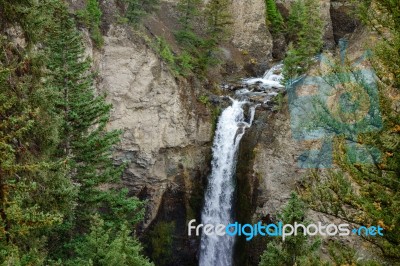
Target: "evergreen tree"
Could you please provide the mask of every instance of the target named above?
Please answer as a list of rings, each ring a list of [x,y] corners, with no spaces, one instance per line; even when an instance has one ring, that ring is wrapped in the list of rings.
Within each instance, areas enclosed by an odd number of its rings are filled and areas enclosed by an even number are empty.
[[[180,0],[178,3],[177,8],[180,14],[179,18],[179,22],[182,28],[181,30],[186,32],[189,31],[193,31],[194,27],[193,23],[195,20],[200,14],[200,8],[202,1],[200,0]]]
[[[38,17],[38,11],[43,11],[49,2],[23,1],[18,2],[0,1],[0,152],[0,264],[5,265],[40,265],[44,262],[47,252],[45,248],[46,236],[54,227],[62,222],[63,218],[73,206],[75,191],[72,181],[64,176],[68,168],[55,156],[59,142],[60,124],[60,117],[52,113],[54,93],[41,82],[45,76],[43,63],[44,55],[42,50],[37,47],[38,34],[43,33],[43,22],[48,21],[47,12],[42,12]],[[23,23],[22,30],[26,47],[19,46],[6,32],[9,27],[18,26],[18,22]],[[10,12],[3,17],[4,11]]]
[[[200,75],[204,75],[208,67],[217,63],[213,57],[213,53],[216,43],[212,38],[207,39],[207,37],[201,37],[199,33],[201,30],[195,28],[194,22],[198,19],[201,14],[202,1],[198,0],[181,0],[178,4],[179,16],[179,22],[182,28],[176,32],[175,37],[184,50],[181,55],[177,59],[179,72],[185,75],[189,74],[192,71]]]
[[[119,132],[105,130],[111,106],[105,103],[104,96],[96,96],[93,86],[93,74],[90,68],[90,62],[83,57],[84,51],[82,41],[65,5],[57,0],[33,1],[4,1],[0,2],[0,212],[0,264],[5,265],[48,265],[53,263],[57,265],[80,259],[81,252],[92,248],[89,240],[92,235],[86,223],[92,220],[93,214],[100,213],[103,232],[111,234],[105,255],[103,265],[152,265],[140,255],[141,247],[128,228],[143,218],[143,204],[135,198],[129,198],[127,189],[116,190],[123,167],[113,167],[111,155],[112,147],[118,140]],[[21,26],[26,46],[22,48],[7,32],[9,27]],[[83,264],[92,263],[93,259]],[[78,259],[71,259],[76,255]]]
[[[354,149],[346,147],[346,138],[342,135],[336,139],[334,157],[339,169],[330,172],[324,176],[317,172],[312,173],[306,182],[306,189],[303,197],[308,200],[313,208],[319,211],[333,215],[354,223],[366,226],[371,225],[378,225],[385,229],[382,237],[366,237],[368,241],[375,244],[382,252],[388,264],[394,265],[400,262],[400,231],[399,227],[400,221],[400,185],[399,181],[400,173],[400,115],[397,106],[399,101],[393,95],[398,95],[400,88],[400,37],[400,6],[398,1],[379,0],[374,2],[368,1],[362,1],[361,10],[361,19],[381,36],[372,48],[374,52],[371,62],[377,73],[379,80],[380,113],[382,114],[383,126],[380,131],[359,134],[354,141],[359,144],[372,147],[381,154],[380,159],[373,160],[370,164],[364,164],[354,160]]]
[[[178,41],[189,53],[193,54],[196,49],[200,49],[203,41],[198,35],[195,31],[193,23],[197,19],[200,14],[200,10],[201,0],[180,0],[177,6],[179,13],[179,22],[181,29],[177,31],[175,35]]]
[[[155,264],[149,262],[149,260],[141,255],[142,249],[140,243],[135,239],[131,237],[131,233],[126,224],[122,224],[120,228],[108,228],[100,217],[96,215],[92,220],[90,231],[75,248],[77,258],[67,261],[67,265],[75,266],[76,265],[93,265],[116,266],[151,266]]]
[[[229,9],[230,4],[228,0],[211,0],[206,4],[205,14],[207,19],[208,29],[208,33],[211,37],[216,43],[227,38],[228,32],[227,26],[232,24],[232,18]]]
[[[88,27],[91,37],[94,42],[96,46],[100,48],[103,44],[104,41],[101,32],[100,28],[102,12],[101,11],[98,0],[87,0],[87,4],[85,9],[77,12],[77,15],[81,22],[87,27]]]
[[[228,34],[227,25],[231,24],[231,16],[229,13],[229,0],[212,0],[207,3],[204,13],[198,12],[201,8],[201,0],[180,0],[178,7],[180,14],[179,21],[181,25],[181,29],[175,34],[178,42],[183,46],[184,52],[177,58],[178,60],[180,72],[188,74],[188,71],[192,71],[203,77],[209,67],[218,64],[218,61],[215,57],[215,51],[219,42],[225,40]],[[207,28],[202,38],[199,34],[203,29],[194,29],[194,22],[200,14],[204,14],[207,20]]]
[[[305,25],[303,24],[307,23],[306,18],[307,20],[307,12],[304,0],[297,0],[292,3],[292,4],[287,22],[287,32],[288,36],[291,41],[296,41],[298,38],[299,33],[299,29],[302,29]]]
[[[90,61],[84,58],[84,49],[81,38],[75,27],[74,23],[67,12],[65,7],[61,5],[55,12],[55,24],[51,35],[48,41],[49,55],[48,68],[51,74],[48,83],[58,95],[54,112],[59,114],[63,119],[61,141],[58,152],[60,157],[66,157],[65,162],[69,168],[68,176],[74,183],[79,188],[75,207],[68,218],[64,223],[59,234],[52,243],[55,250],[62,245],[56,241],[67,241],[79,242],[79,234],[86,231],[90,217],[96,213],[101,213],[108,226],[119,227],[128,220],[133,224],[139,221],[143,216],[143,204],[135,198],[127,198],[127,190],[118,190],[113,188],[118,186],[122,172],[124,166],[114,167],[112,159],[112,148],[119,140],[119,131],[106,132],[106,125],[109,118],[111,106],[105,102],[104,96],[96,96],[93,85],[94,76],[90,68]]]
[[[324,25],[320,15],[319,3],[314,0],[297,0],[293,3],[288,20],[288,36],[292,39],[292,43],[289,47],[287,54],[284,60],[284,68],[283,73],[287,82],[292,79],[294,79],[303,74],[307,71],[312,63],[313,57],[319,53],[323,44],[322,38]]]
[[[261,257],[260,266],[267,266],[272,265],[276,266],[295,265],[309,266],[313,265],[317,266],[324,265],[329,265],[326,263],[319,259],[318,258],[317,252],[320,246],[320,241],[310,241],[308,236],[305,236],[302,231],[299,231],[297,235],[289,236],[283,242],[281,239],[275,238],[269,242],[266,249]],[[278,219],[284,224],[290,224],[294,225],[295,222],[303,224],[307,226],[307,222],[305,220],[305,206],[296,193],[292,193],[287,204],[283,209],[280,215],[278,215]]]
[[[276,4],[275,0],[265,0],[266,14],[266,24],[268,27],[271,33],[274,34],[278,33],[282,31],[284,27],[284,22],[282,16],[277,7]]]
[[[134,25],[138,25],[142,18],[147,14],[153,12],[158,8],[160,1],[161,0],[122,0],[127,6],[125,15],[129,22]]]
[[[95,212],[99,206],[98,203],[107,196],[109,190],[101,190],[99,186],[118,181],[122,171],[122,167],[114,167],[111,158],[111,149],[119,140],[119,131],[106,132],[105,127],[109,117],[111,106],[105,102],[104,96],[95,96],[93,84],[94,78],[90,68],[90,61],[84,58],[84,48],[79,34],[75,28],[75,24],[63,8],[59,8],[55,16],[57,20],[49,41],[49,57],[48,67],[51,72],[51,78],[48,83],[58,94],[57,105],[54,111],[63,117],[62,140],[60,147],[60,156],[66,156],[70,171],[70,177],[79,187],[78,201],[80,205],[77,211],[83,211],[89,214]]]

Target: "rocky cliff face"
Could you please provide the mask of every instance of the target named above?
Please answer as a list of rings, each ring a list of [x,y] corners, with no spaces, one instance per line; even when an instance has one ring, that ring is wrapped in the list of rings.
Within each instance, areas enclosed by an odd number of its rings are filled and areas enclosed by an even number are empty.
[[[278,112],[259,110],[256,114],[256,123],[265,125],[251,128],[248,135],[246,132],[243,142],[246,143],[252,142],[252,145],[242,144],[253,151],[253,156],[251,160],[251,167],[250,171],[253,171],[253,177],[257,177],[257,186],[251,189],[252,193],[259,195],[253,203],[254,209],[253,215],[260,217],[277,212],[289,196],[290,192],[295,186],[295,184],[304,171],[297,167],[297,159],[307,145],[320,145],[317,143],[301,143],[297,142],[292,138],[291,134],[289,110],[286,107]],[[344,0],[320,0],[321,12],[322,17],[325,22],[325,47],[334,49],[337,42],[340,38],[346,37],[352,44],[349,48],[350,53],[349,56],[353,58],[362,54],[354,48],[362,49],[360,40],[362,32],[358,31],[354,33],[358,24],[357,19],[351,17],[351,12],[355,7]],[[291,6],[294,0],[278,0],[277,3],[282,14],[287,17]],[[257,141],[250,141],[249,136],[253,138],[257,138]],[[253,131],[259,132],[255,136]]]
[[[114,106],[108,128],[122,130],[122,139],[115,152],[115,163],[128,163],[123,178],[123,185],[129,188],[131,194],[147,201],[145,219],[139,230],[142,234],[151,231],[160,222],[173,222],[175,227],[171,235],[187,238],[186,227],[186,219],[197,218],[200,212],[203,192],[203,181],[207,175],[210,158],[210,143],[212,139],[212,118],[208,109],[197,100],[201,86],[192,80],[176,79],[155,52],[147,46],[141,37],[131,31],[128,27],[111,24],[104,38],[104,45],[101,51],[88,49],[87,54],[93,53],[94,65],[99,71],[98,90],[107,94],[107,100]],[[188,256],[195,260],[197,243],[192,248],[181,241],[174,246],[182,255],[178,258],[185,259],[185,253],[192,251]],[[182,251],[182,246],[190,251]],[[149,241],[146,236],[144,242]]]
[[[116,160],[129,162],[124,177],[125,184],[136,194],[144,193],[143,197],[149,200],[148,215],[145,223],[146,227],[156,215],[163,193],[170,187],[179,187],[183,184],[176,183],[175,176],[183,171],[191,171],[207,164],[205,160],[212,134],[211,127],[211,121],[206,110],[202,109],[196,109],[196,95],[188,83],[180,82],[173,77],[157,55],[152,50],[129,34],[126,29],[112,25],[105,39],[104,49],[98,59],[99,73],[101,78],[99,82],[99,90],[107,92],[109,102],[113,104],[113,111],[109,128],[122,130],[122,141],[117,150]]]
[[[276,215],[286,203],[289,198],[291,192],[296,189],[297,182],[301,179],[304,171],[298,168],[297,159],[302,152],[304,147],[293,139],[291,134],[289,110],[286,107],[281,110],[273,113],[269,110],[258,109],[256,113],[255,120],[252,127],[245,134],[240,146],[240,154],[237,169],[237,193],[236,210],[238,221],[242,223],[256,223],[259,221],[270,223],[276,221]],[[258,265],[259,259],[266,246],[266,240],[262,237],[256,237],[250,242],[246,242],[243,238],[239,238],[237,242],[236,253],[236,259],[237,265]]]
[[[108,101],[114,105],[109,129],[122,129],[122,141],[116,152],[116,160],[129,162],[124,178],[126,184],[133,192],[150,200],[149,210],[145,226],[149,224],[156,215],[163,194],[169,188],[180,188],[174,178],[183,172],[201,171],[207,168],[212,133],[212,123],[209,112],[197,99],[201,90],[201,84],[174,77],[163,62],[138,34],[133,33],[127,26],[118,26],[109,18],[116,6],[109,1],[101,3],[105,17],[104,36],[104,45],[101,50],[93,49],[86,31],[87,54],[94,58],[94,65],[99,73],[98,84],[99,91],[106,93]],[[245,3],[238,1],[232,1],[232,10],[234,19],[232,42],[236,48],[259,52],[264,56],[270,55],[272,39],[265,28],[264,1],[258,0]],[[160,30],[173,32],[175,14],[171,12],[169,17],[160,10],[157,15],[148,21],[156,20],[163,26]],[[177,1],[162,1],[161,5],[170,11],[176,7]],[[71,6],[76,8],[83,7],[77,1],[72,1]],[[150,30],[157,30],[157,25],[147,24]]]
[[[248,1],[234,0],[231,3],[231,11],[233,19],[233,25],[231,26],[232,36],[232,42],[235,47],[250,53],[260,62],[266,61],[270,59],[272,48],[272,36],[268,31],[265,22],[265,0],[252,0]]]
[[[348,1],[342,0],[332,0],[330,6],[330,14],[332,22],[333,30],[333,36],[336,43],[337,43],[339,39],[345,37],[350,38],[352,33],[360,26],[360,22],[354,14],[356,10],[354,4]]]

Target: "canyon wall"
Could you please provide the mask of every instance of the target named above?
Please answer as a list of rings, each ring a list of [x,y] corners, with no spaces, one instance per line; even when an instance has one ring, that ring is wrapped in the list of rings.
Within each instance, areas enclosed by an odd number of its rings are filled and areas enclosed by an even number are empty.
[[[265,15],[265,0],[248,0],[250,1],[233,0],[231,3],[231,12],[233,20],[233,24],[231,25],[232,37],[232,42],[235,47],[244,51],[247,51],[254,56],[259,64],[270,59],[272,48],[272,37],[266,26]]]

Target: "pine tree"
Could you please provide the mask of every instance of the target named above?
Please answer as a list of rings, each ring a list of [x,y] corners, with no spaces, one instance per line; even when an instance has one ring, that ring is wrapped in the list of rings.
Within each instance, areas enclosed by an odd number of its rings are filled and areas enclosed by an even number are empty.
[[[57,118],[52,117],[46,108],[52,104],[48,101],[52,92],[40,86],[40,63],[40,59],[21,50],[1,36],[0,46],[2,53],[0,61],[0,85],[0,157],[0,243],[0,261],[8,261],[12,258],[26,260],[31,263],[37,264],[36,259],[42,260],[45,255],[41,254],[44,242],[37,231],[44,230],[50,230],[62,221],[63,216],[71,206],[68,201],[68,191],[72,191],[72,183],[63,177],[64,167],[51,157],[58,139],[57,127],[58,123]]]
[[[219,42],[225,40],[228,34],[227,25],[231,24],[231,17],[229,13],[229,1],[225,0],[217,0],[209,1],[205,8],[205,12],[201,12],[202,8],[202,1],[198,0],[180,0],[177,7],[179,12],[179,22],[181,27],[175,34],[176,39],[185,51],[176,59],[178,72],[184,75],[190,74],[192,71],[200,76],[204,76],[209,67],[218,64],[218,59],[214,56]],[[200,15],[205,15],[207,22],[207,29],[205,30],[195,27],[194,23],[199,20]]]
[[[90,231],[75,248],[77,258],[67,261],[65,265],[80,265],[129,266],[150,266],[155,265],[146,258],[141,255],[142,248],[138,240],[131,237],[131,233],[126,224],[122,224],[120,228],[108,228],[99,216],[95,215],[92,220]]]
[[[132,24],[137,26],[141,20],[145,15],[155,11],[158,7],[159,6],[160,0],[122,0],[126,3],[127,7],[126,13],[125,15],[129,22]]]
[[[52,35],[49,40],[49,57],[48,67],[51,72],[51,78],[48,83],[59,95],[55,112],[63,117],[63,123],[62,142],[60,146],[60,156],[67,156],[67,162],[71,170],[70,176],[73,181],[79,185],[79,195],[80,209],[87,213],[91,213],[97,210],[99,201],[107,195],[108,191],[101,190],[98,186],[116,182],[122,173],[122,168],[113,166],[111,155],[112,146],[119,142],[119,131],[106,132],[105,128],[109,118],[111,106],[105,102],[104,96],[96,96],[93,85],[94,77],[90,69],[90,61],[84,58],[84,48],[79,34],[75,28],[75,24],[61,7],[54,16],[58,19],[53,29]]]
[[[195,31],[193,23],[197,19],[200,14],[200,10],[201,0],[180,0],[177,6],[179,13],[179,22],[181,29],[177,31],[175,35],[179,43],[184,46],[184,48],[191,53],[195,51],[193,50],[199,49],[202,43],[202,40]]]
[[[94,213],[99,213],[104,221],[104,229],[117,236],[109,243],[104,265],[117,264],[126,261],[126,265],[152,265],[140,255],[141,245],[127,228],[140,221],[143,216],[143,204],[135,198],[127,197],[128,189],[116,190],[107,187],[117,187],[123,167],[113,167],[111,155],[113,145],[118,141],[119,132],[105,130],[111,106],[105,103],[104,96],[96,96],[93,86],[93,74],[90,68],[90,62],[83,57],[84,52],[82,41],[65,5],[57,0],[27,1],[0,1],[0,129],[0,264],[5,265],[38,265],[61,264],[79,253],[75,247],[90,248],[78,244],[90,237],[85,233],[90,231],[87,224],[92,218]],[[7,29],[20,23],[26,45],[22,47],[7,35]]]
[[[304,73],[305,69],[301,67],[300,67],[303,63],[305,59],[298,49],[294,48],[294,47],[293,43],[290,43],[283,62],[284,62],[284,67],[283,71],[285,79],[286,84],[289,85],[293,81],[300,75]]]
[[[200,6],[202,2],[201,0],[180,0],[178,3],[177,8],[180,14],[179,18],[179,22],[182,28],[181,30],[184,31],[193,31],[194,27],[193,23],[200,14]]]
[[[284,27],[284,22],[282,16],[277,7],[276,4],[275,0],[265,0],[266,14],[266,24],[268,27],[271,33],[274,34],[278,33],[282,31]]]
[[[288,36],[290,40],[295,41],[298,39],[299,31],[299,29],[303,28],[306,21],[307,16],[306,14],[307,12],[304,0],[296,0],[292,5],[290,9],[290,11],[287,23],[287,30]]]
[[[59,142],[60,124],[60,118],[51,111],[55,96],[52,90],[44,85],[42,81],[45,76],[43,60],[45,55],[36,42],[44,31],[44,22],[49,21],[46,12],[42,12],[49,2],[23,1],[17,3],[5,1],[0,1],[0,14],[7,10],[6,17],[1,16],[0,31],[0,208],[0,264],[5,265],[41,265],[46,257],[46,235],[62,222],[64,217],[72,207],[75,194],[75,190],[71,180],[67,178],[65,174],[68,169],[56,156],[57,146]],[[27,47],[21,47],[6,34],[7,27],[17,26],[18,22],[23,23],[22,31]]]
[[[228,35],[228,31],[227,26],[232,24],[232,18],[229,9],[230,4],[228,0],[211,0],[206,4],[205,14],[207,19],[208,31],[209,36],[216,42],[226,39]]]
[[[86,6],[86,8],[77,12],[77,15],[79,19],[89,30],[92,39],[97,47],[100,48],[103,44],[104,41],[101,32],[100,28],[102,13],[99,4],[98,0],[88,0]]]
[[[198,32],[202,32],[197,28],[196,30],[194,24],[201,14],[202,1],[198,0],[180,0],[177,7],[179,12],[179,21],[181,28],[174,34],[177,40],[184,50],[181,55],[177,59],[179,72],[184,75],[188,75],[193,71],[202,76],[210,64],[211,65],[215,62],[210,58],[215,45],[213,41],[211,42],[200,36]]]
[[[369,164],[355,161],[353,158],[355,150],[346,146],[347,141],[344,136],[338,137],[335,141],[334,159],[339,168],[323,176],[318,172],[312,173],[306,181],[306,189],[303,196],[310,202],[313,209],[335,216],[356,224],[380,226],[385,229],[382,237],[367,238],[368,241],[374,244],[379,248],[389,264],[394,265],[400,261],[400,231],[399,227],[400,221],[400,185],[399,181],[400,173],[400,114],[397,106],[399,101],[393,95],[398,95],[400,88],[400,69],[399,65],[400,59],[400,6],[394,1],[379,0],[372,3],[368,1],[361,1],[361,17],[368,26],[381,36],[374,44],[371,62],[379,80],[378,86],[380,101],[379,105],[383,123],[382,127],[379,131],[359,134],[355,140],[359,144],[372,147],[379,152],[381,158],[375,159]]]
[[[313,57],[319,53],[322,47],[323,43],[322,39],[323,35],[323,22],[320,16],[320,12],[319,3],[314,0],[296,0],[291,7],[290,14],[288,20],[288,36],[292,39],[292,43],[289,47],[287,54],[284,60],[284,69],[283,71],[286,81],[292,80],[305,73],[309,68],[311,66]]]
[[[290,236],[285,239],[285,241],[275,238],[270,242],[268,244],[266,249],[261,257],[260,266],[277,265],[277,266],[294,265],[301,265],[305,266],[312,265],[318,266],[323,265],[329,265],[326,263],[319,259],[318,258],[317,252],[321,244],[319,240],[311,240],[300,231],[297,236]],[[305,220],[305,212],[306,208],[303,202],[301,201],[296,193],[292,192],[289,201],[277,218],[284,224],[293,224],[296,222],[307,226],[307,222]]]
[[[49,52],[48,68],[52,77],[47,82],[58,95],[54,112],[61,116],[63,121],[61,136],[61,141],[58,151],[58,156],[68,158],[64,161],[68,165],[69,171],[68,176],[78,188],[78,194],[76,200],[76,207],[72,210],[70,215],[60,228],[59,236],[55,237],[51,247],[56,249],[61,246],[57,241],[79,241],[79,233],[88,230],[87,225],[91,217],[96,213],[102,214],[102,219],[106,220],[108,226],[118,227],[129,219],[132,224],[139,221],[143,216],[143,204],[137,198],[127,198],[128,191],[114,189],[120,180],[124,165],[117,167],[113,165],[112,154],[112,148],[119,140],[119,131],[106,131],[106,126],[110,116],[111,105],[107,104],[104,96],[96,96],[94,86],[94,75],[90,68],[90,61],[84,57],[84,49],[81,38],[75,27],[74,21],[70,17],[65,6],[61,5],[54,11],[55,24],[48,42]]]

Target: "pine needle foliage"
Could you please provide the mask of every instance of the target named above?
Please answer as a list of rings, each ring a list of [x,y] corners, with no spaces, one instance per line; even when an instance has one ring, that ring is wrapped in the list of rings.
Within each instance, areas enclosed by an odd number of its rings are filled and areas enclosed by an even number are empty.
[[[186,32],[187,31],[193,31],[195,27],[194,23],[198,17],[201,13],[200,10],[202,2],[201,0],[181,0],[178,2],[177,9],[180,13],[179,18],[179,22],[182,28],[181,30]]]
[[[275,0],[265,0],[266,14],[266,24],[272,34],[276,34],[282,32],[284,28],[284,21],[282,16],[280,12],[277,7]]]
[[[111,265],[120,266],[155,266],[148,259],[141,255],[142,251],[142,248],[137,239],[133,238],[127,224],[123,224],[119,227],[115,228],[109,228],[101,218],[97,215],[92,217],[90,231],[75,248],[75,251],[77,255],[75,259],[69,260],[65,263],[72,266],[97,265],[107,266]]]
[[[102,13],[98,0],[87,0],[86,8],[77,12],[77,15],[79,19],[89,30],[91,38],[96,46],[99,48],[101,48],[104,42],[103,37],[100,30]]]
[[[160,2],[160,0],[120,0],[127,6],[126,8],[125,17],[128,19],[129,23],[135,26],[138,26],[141,21],[146,15],[156,11],[159,6]]]
[[[368,165],[351,160],[353,151],[346,146],[346,139],[342,137],[336,138],[334,158],[338,169],[323,175],[317,171],[310,174],[305,184],[304,198],[308,201],[313,209],[341,218],[350,222],[366,226],[373,225],[384,228],[383,237],[365,237],[365,239],[381,250],[387,264],[392,265],[398,264],[400,260],[400,233],[399,229],[400,219],[400,158],[399,154],[400,146],[400,116],[398,106],[398,98],[400,87],[400,70],[399,66],[400,58],[400,26],[400,8],[399,1],[379,0],[375,1],[364,1],[358,2],[360,9],[360,17],[369,28],[379,37],[371,48],[373,52],[373,56],[370,61],[378,77],[379,104],[383,125],[379,131],[360,134],[356,140],[358,144],[372,147],[380,152],[380,160],[375,160]]]
[[[287,34],[292,41],[288,48],[286,56],[284,60],[284,68],[283,72],[286,82],[295,79],[306,72],[313,62],[313,57],[317,55],[321,50],[323,43],[322,39],[323,35],[324,25],[321,16],[319,2],[315,0],[296,0],[291,7],[287,25]]]
[[[207,4],[205,10],[205,14],[207,21],[207,31],[210,37],[217,43],[224,40],[229,36],[229,32],[227,26],[233,23],[232,21],[232,17],[229,10],[230,4],[229,0],[210,0]]]
[[[39,5],[36,1],[25,1],[13,2],[14,6],[8,1],[0,1],[0,12],[6,10],[10,12],[7,16],[1,18],[4,23],[0,23],[0,198],[0,264],[5,265],[41,265],[45,260],[47,251],[45,247],[46,239],[44,232],[49,232],[62,222],[63,218],[73,206],[76,191],[71,180],[66,177],[67,167],[56,156],[60,135],[61,118],[50,110],[53,103],[54,92],[42,83],[45,76],[44,63],[45,55],[42,50],[35,48],[38,39],[35,34],[44,32],[40,29],[31,29],[31,25],[42,25],[46,18],[37,15],[37,10],[42,10],[43,6]],[[15,42],[13,38],[7,33],[8,27],[19,27],[25,42],[24,47]],[[17,21],[12,19],[12,15],[19,16]],[[19,21],[23,26],[15,22]]]
[[[79,193],[78,198],[80,206],[78,209],[88,213],[95,212],[99,206],[95,202],[100,202],[107,197],[108,190],[100,189],[100,186],[118,181],[123,169],[119,167],[114,167],[111,156],[112,147],[119,141],[119,131],[106,132],[105,128],[109,118],[111,106],[105,102],[104,96],[96,96],[94,89],[94,76],[90,68],[90,61],[84,58],[84,49],[81,38],[75,27],[74,23],[65,10],[61,8],[56,11],[56,22],[48,42],[49,54],[48,68],[51,74],[48,84],[58,95],[54,112],[63,117],[62,134],[62,140],[59,146],[60,156],[65,156],[70,169],[70,177],[79,187]]]
[[[321,243],[319,240],[311,240],[300,231],[297,236],[293,235],[288,237],[283,242],[281,238],[275,237],[270,241],[261,257],[259,266],[278,265],[276,266],[295,265],[300,265],[304,266],[313,265],[318,266],[327,264],[318,258],[317,253]],[[277,218],[284,224],[290,224],[294,225],[295,222],[303,224],[307,227],[307,221],[305,221],[305,215],[306,207],[296,193],[292,192],[289,201]]]

